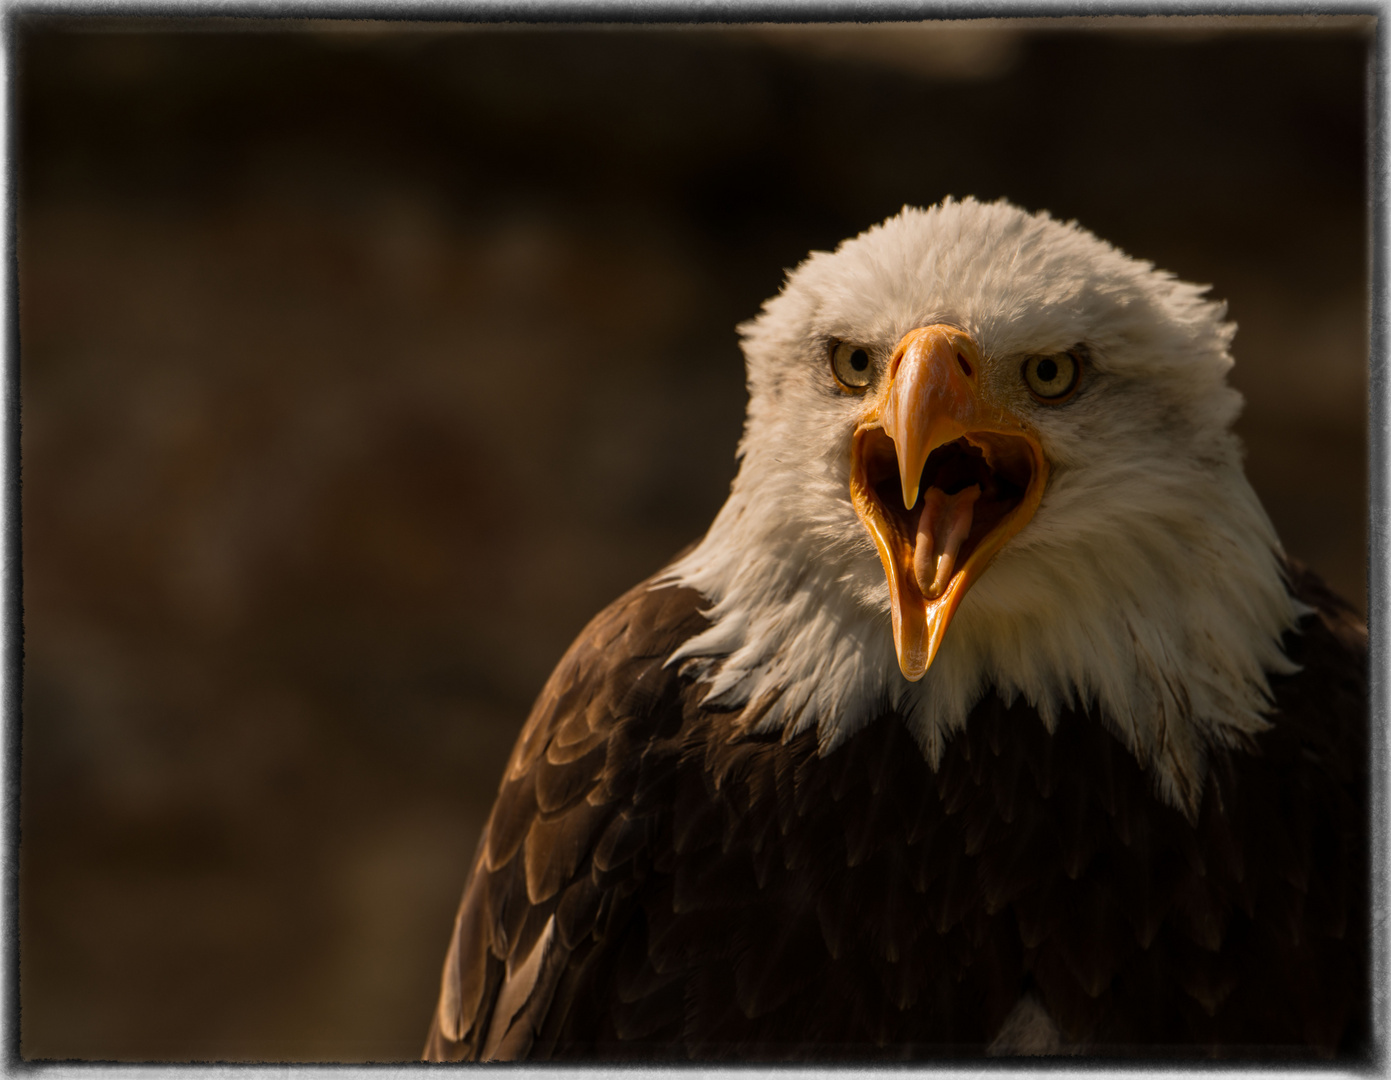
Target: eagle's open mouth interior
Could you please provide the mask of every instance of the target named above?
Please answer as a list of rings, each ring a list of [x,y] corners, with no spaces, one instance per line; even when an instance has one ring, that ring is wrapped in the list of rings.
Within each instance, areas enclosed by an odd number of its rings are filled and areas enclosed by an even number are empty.
[[[935,449],[925,462],[914,507],[905,507],[894,443],[882,429],[863,431],[859,466],[865,490],[900,551],[905,564],[913,565],[913,575],[928,600],[940,595],[957,569],[964,567],[984,539],[998,529],[1024,501],[1035,471],[1029,445],[1022,437],[990,432],[972,433]]]

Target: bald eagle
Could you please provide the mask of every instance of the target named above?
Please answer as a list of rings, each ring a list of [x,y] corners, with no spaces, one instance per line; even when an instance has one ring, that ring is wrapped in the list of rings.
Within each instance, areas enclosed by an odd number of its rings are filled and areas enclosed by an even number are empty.
[[[457,915],[426,1050],[428,1059],[883,1059],[1037,1053],[1312,1056],[1358,1053],[1367,1041],[1366,627],[1310,573],[1288,559],[1242,470],[1225,306],[1078,227],[1007,204],[948,200],[927,210],[912,208],[801,264],[742,332],[749,406],[731,493],[703,539],[591,621],[546,683],[510,758]]]

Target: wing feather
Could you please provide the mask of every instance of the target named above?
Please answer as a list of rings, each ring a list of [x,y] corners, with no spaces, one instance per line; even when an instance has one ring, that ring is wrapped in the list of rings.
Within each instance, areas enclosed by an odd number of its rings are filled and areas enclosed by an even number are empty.
[[[430,1060],[511,1059],[544,1051],[563,1019],[592,1005],[563,996],[580,992],[574,974],[603,967],[604,939],[630,918],[632,881],[651,831],[643,815],[630,809],[647,748],[655,734],[680,728],[680,701],[672,691],[680,678],[661,663],[680,642],[705,627],[697,595],[683,589],[643,585],[621,598],[593,620],[563,658],[535,704],[507,766],[456,920],[443,971],[440,998],[424,1054]],[[648,1030],[657,1018],[649,1007],[633,1030]]]

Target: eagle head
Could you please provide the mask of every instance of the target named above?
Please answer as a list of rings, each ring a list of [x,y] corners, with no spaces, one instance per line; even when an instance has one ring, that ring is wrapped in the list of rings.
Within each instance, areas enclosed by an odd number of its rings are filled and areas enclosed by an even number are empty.
[[[1196,813],[1211,744],[1241,745],[1267,725],[1268,673],[1292,670],[1279,641],[1304,611],[1285,588],[1278,538],[1242,471],[1240,445],[1230,430],[1242,400],[1226,382],[1234,328],[1204,290],[1124,254],[1076,225],[1000,203],[949,200],[926,210],[911,208],[799,266],[756,318],[741,327],[750,401],[731,495],[703,540],[666,575],[708,597],[711,626],[673,657],[708,685],[707,702],[741,710],[745,730],[792,735],[815,724],[823,754],[888,707],[904,716],[932,764],[984,694],[1025,698],[1050,728],[1064,708],[1090,711],[1132,750],[1162,796],[1190,815]]]

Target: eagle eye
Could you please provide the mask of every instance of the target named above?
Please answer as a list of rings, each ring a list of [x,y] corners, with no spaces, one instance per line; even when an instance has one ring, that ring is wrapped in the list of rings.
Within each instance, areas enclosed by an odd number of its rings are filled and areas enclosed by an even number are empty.
[[[869,352],[865,347],[847,342],[838,342],[833,345],[831,359],[833,374],[842,387],[851,390],[861,390],[868,386],[872,380],[873,374],[871,358]]]
[[[1076,357],[1069,353],[1033,357],[1025,360],[1022,371],[1024,381],[1035,398],[1048,404],[1058,404],[1068,399],[1076,389],[1080,381],[1081,365]]]

